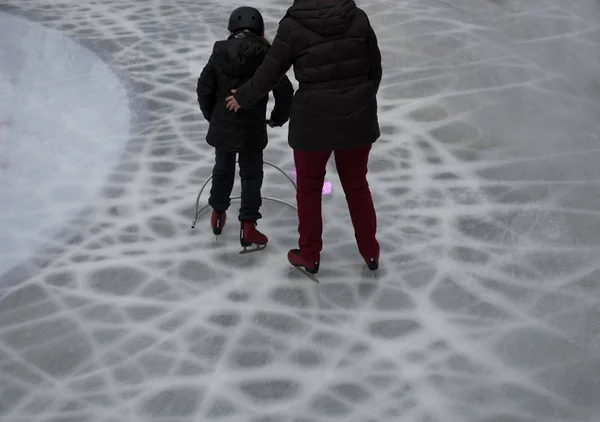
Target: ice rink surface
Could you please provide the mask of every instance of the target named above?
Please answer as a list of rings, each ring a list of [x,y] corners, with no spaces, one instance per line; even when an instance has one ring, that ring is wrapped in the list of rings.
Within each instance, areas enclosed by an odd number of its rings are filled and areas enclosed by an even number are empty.
[[[379,37],[384,60],[384,78],[379,97],[382,137],[373,150],[369,178],[376,202],[383,253],[379,281],[366,271],[355,246],[344,197],[332,162],[327,179],[333,182],[332,193],[324,198],[325,234],[319,286],[289,267],[284,254],[298,241],[295,210],[265,201],[260,226],[271,239],[265,252],[240,256],[235,202],[224,235],[215,241],[205,212],[191,231],[196,193],[209,176],[215,156],[204,140],[207,127],[196,106],[195,82],[216,40],[225,38],[227,17],[239,2],[195,0],[1,0],[0,11],[0,131],[0,422],[327,422],[567,422],[600,420],[600,87],[600,4],[594,0],[361,0]],[[273,129],[265,158],[290,174],[293,170],[292,154],[286,142],[286,128]],[[263,194],[294,202],[294,189],[286,178],[267,166]],[[270,39],[291,0],[263,0],[252,3],[265,14]]]

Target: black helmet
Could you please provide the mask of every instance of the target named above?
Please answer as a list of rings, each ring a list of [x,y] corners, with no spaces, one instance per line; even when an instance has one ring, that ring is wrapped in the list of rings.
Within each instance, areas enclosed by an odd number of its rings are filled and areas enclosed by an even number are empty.
[[[233,11],[229,20],[228,30],[233,33],[243,29],[250,29],[256,31],[258,35],[262,35],[264,32],[264,21],[262,15],[257,9],[250,7],[240,7]]]

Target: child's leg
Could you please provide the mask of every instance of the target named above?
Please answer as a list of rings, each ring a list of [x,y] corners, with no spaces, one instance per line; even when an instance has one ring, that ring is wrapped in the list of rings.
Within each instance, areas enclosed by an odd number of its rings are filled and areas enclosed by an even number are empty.
[[[236,153],[226,151],[216,148],[215,151],[215,164],[213,170],[213,174],[212,185],[210,193],[209,204],[214,210],[221,211],[226,211],[229,207],[231,202],[230,197],[234,182],[235,174]]]
[[[252,221],[254,222],[262,217],[259,211],[262,204],[261,191],[263,180],[263,152],[262,151],[255,151],[243,152],[239,154],[239,158],[242,196],[239,218],[240,221]]]

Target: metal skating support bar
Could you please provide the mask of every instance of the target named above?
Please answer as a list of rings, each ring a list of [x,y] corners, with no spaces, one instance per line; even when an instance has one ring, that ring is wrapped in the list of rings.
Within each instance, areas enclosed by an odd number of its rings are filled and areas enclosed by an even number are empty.
[[[206,181],[203,185],[198,194],[196,199],[195,208],[195,213],[191,229],[194,228],[198,219],[199,214],[206,209],[211,205],[207,204],[199,208],[199,204],[201,196],[208,183],[212,180],[213,176],[211,175]],[[286,177],[294,187],[295,191],[297,188],[297,186],[293,179],[279,167],[269,162],[265,161],[264,160],[264,164],[274,168]],[[284,204],[289,206],[296,210],[297,210],[296,205],[284,200],[272,197],[262,197],[263,200],[267,200],[278,203]],[[241,199],[241,196],[231,197],[231,200],[236,200]]]

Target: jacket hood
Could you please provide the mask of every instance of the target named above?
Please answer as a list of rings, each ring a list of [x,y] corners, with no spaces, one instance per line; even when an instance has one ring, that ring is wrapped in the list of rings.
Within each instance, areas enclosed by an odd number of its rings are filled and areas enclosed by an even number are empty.
[[[340,34],[346,31],[352,23],[356,15],[357,7],[354,0],[295,0],[293,4],[288,10],[287,15],[292,17],[311,30],[323,36],[327,36]]]
[[[261,64],[268,52],[269,47],[266,42],[253,34],[248,32],[240,32],[230,36],[227,41],[221,45],[221,53],[215,57],[215,64],[223,69],[224,72],[231,75],[242,76],[252,75]]]

